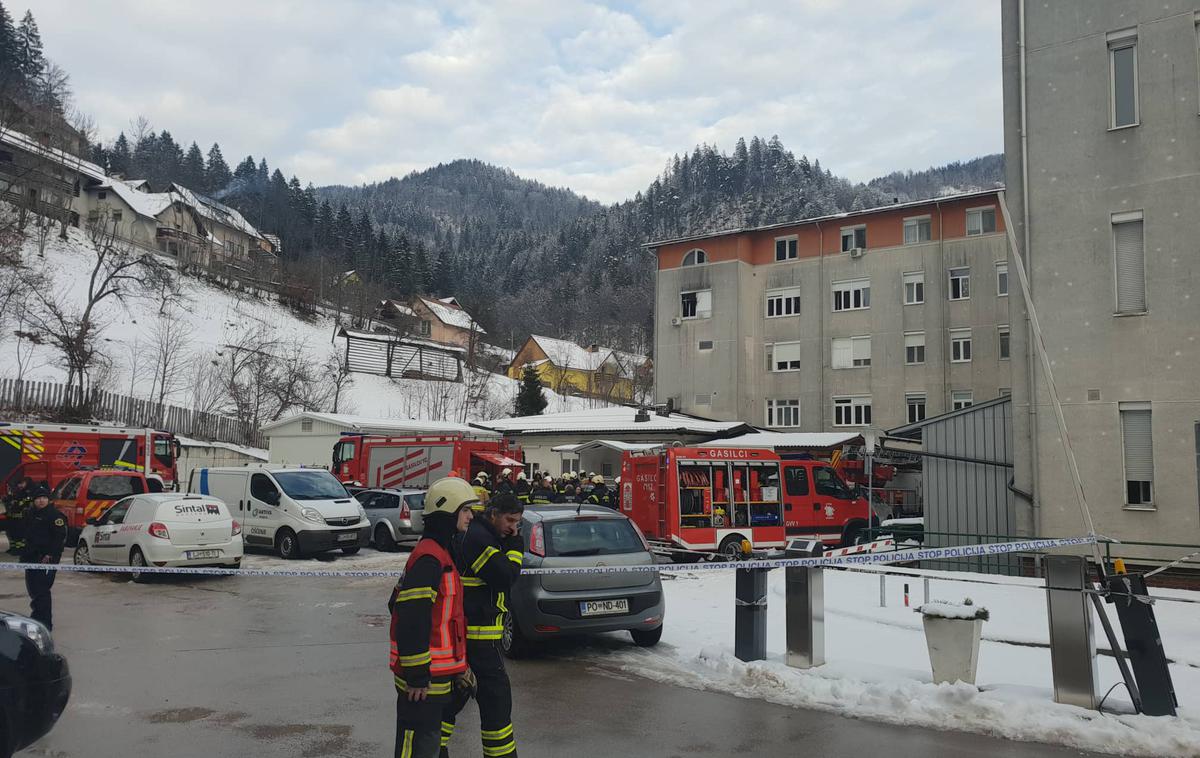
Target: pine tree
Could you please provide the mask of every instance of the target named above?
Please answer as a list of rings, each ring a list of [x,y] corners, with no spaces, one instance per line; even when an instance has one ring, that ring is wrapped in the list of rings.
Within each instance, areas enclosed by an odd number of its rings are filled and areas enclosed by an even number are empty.
[[[16,65],[26,83],[32,83],[38,80],[45,66],[42,43],[36,22],[31,12],[27,10],[22,20],[15,30],[15,39]]]
[[[131,153],[128,140],[122,131],[108,151],[108,169],[110,173],[115,173],[127,177],[129,173],[131,165]]]
[[[335,236],[334,232],[335,222],[331,204],[326,198],[321,203],[316,215],[314,226],[314,241],[318,252],[327,255],[335,249]]]
[[[333,229],[333,246],[330,252],[336,253],[339,261],[338,265],[344,265],[351,270],[355,265],[350,254],[353,248],[353,221],[346,205],[341,205],[335,217]]]
[[[543,394],[541,383],[536,369],[531,365],[525,365],[515,401],[514,413],[519,417],[541,415],[549,403]]]
[[[424,244],[419,240],[414,240],[412,244],[411,281],[414,294],[422,295],[430,293],[431,286],[429,264]]]
[[[207,159],[204,169],[204,181],[205,191],[211,194],[219,194],[229,186],[233,178],[228,165],[225,160],[218,144],[214,142],[207,155]]]
[[[194,141],[190,146],[184,158],[180,171],[180,183],[192,190],[204,194],[208,192],[205,180],[205,169],[203,153]]]
[[[10,15],[0,2],[0,95],[28,84],[20,67],[16,32]]]

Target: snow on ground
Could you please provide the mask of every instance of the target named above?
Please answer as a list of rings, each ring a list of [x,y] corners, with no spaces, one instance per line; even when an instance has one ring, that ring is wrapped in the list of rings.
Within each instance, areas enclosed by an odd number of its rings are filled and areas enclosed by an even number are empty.
[[[193,277],[180,277],[183,297],[174,310],[191,329],[189,351],[197,365],[216,359],[221,346],[235,343],[243,335],[259,330],[281,345],[299,344],[315,364],[321,364],[336,351],[344,351],[344,342],[334,337],[337,328],[331,315],[306,320],[269,298],[217,287]],[[356,374],[339,407],[339,412],[375,417],[431,419],[464,422],[494,418],[511,410],[519,382],[502,375],[489,374],[491,401],[464,414],[461,410],[464,385],[450,382],[431,382]],[[103,353],[114,363],[114,376],[104,386],[111,391],[142,397],[149,393],[153,369],[150,356],[160,320],[161,300],[156,298],[129,299],[124,305],[110,300],[101,308]],[[85,233],[71,228],[66,243],[55,237],[49,241],[44,259],[38,257],[36,241],[28,238],[22,253],[28,266],[45,266],[59,301],[83,304],[93,259]],[[24,378],[28,380],[62,382],[66,373],[58,364],[57,352],[48,346],[34,346],[31,365]],[[596,401],[564,397],[547,390],[548,413],[592,408]],[[0,343],[4,366],[0,376],[15,377],[16,342],[9,332]],[[167,400],[175,405],[191,406],[191,388],[182,388]]]

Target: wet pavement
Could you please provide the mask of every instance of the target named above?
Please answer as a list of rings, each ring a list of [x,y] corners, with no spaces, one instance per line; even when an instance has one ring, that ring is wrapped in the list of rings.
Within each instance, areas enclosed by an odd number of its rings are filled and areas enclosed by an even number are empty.
[[[134,755],[209,758],[220,756],[390,756],[394,734],[394,693],[387,668],[387,620],[385,603],[392,583],[387,579],[227,578],[168,579],[141,586],[114,577],[60,573],[54,591],[57,646],[68,657],[75,682],[70,706],[53,732],[21,755],[87,758]],[[860,756],[883,749],[892,756],[1079,756],[1080,751],[959,733],[897,727],[650,682],[604,665],[602,649],[623,643],[618,634],[600,644],[556,643],[545,657],[509,664],[514,687],[516,736],[522,756],[589,757],[780,755]],[[27,613],[28,606],[20,573],[0,573],[0,608]],[[451,749],[454,756],[480,756],[475,708],[468,708]]]

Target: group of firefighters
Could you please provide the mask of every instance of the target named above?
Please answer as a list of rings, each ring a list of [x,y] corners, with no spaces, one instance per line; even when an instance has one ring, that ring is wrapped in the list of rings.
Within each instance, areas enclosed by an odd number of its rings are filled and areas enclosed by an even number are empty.
[[[532,482],[524,471],[518,472],[514,478],[512,469],[504,468],[494,484],[486,471],[479,470],[472,481],[472,485],[480,500],[486,503],[490,497],[501,494],[513,494],[522,504],[537,505],[559,503],[580,503],[600,505],[617,509],[620,478],[616,477],[615,484],[619,486],[609,490],[602,475],[594,473],[566,472],[557,479],[535,472]]]

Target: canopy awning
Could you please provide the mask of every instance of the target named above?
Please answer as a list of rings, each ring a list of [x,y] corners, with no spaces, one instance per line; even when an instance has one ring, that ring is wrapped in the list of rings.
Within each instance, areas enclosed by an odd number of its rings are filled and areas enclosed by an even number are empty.
[[[521,461],[500,453],[486,452],[472,452],[473,456],[498,466],[507,467],[524,467],[524,463]]]

